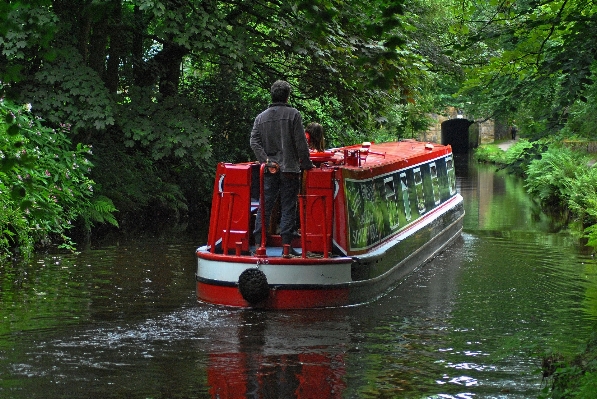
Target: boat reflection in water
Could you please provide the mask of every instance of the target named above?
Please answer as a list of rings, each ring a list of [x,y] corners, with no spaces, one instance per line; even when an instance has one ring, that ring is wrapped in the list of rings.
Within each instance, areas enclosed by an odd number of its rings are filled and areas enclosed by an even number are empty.
[[[464,215],[463,198],[457,193],[453,157],[450,146],[405,140],[397,142],[351,146],[311,155],[318,167],[304,173],[299,204],[300,236],[291,245],[301,249],[301,256],[291,256],[289,245],[282,245],[275,216],[262,226],[261,244],[256,247],[253,236],[257,209],[263,206],[263,180],[267,169],[263,163],[218,164],[214,186],[208,243],[197,249],[196,293],[200,301],[234,307],[276,309],[298,309],[334,307],[366,303],[376,299],[419,266],[438,254],[460,236]]]
[[[293,314],[283,318],[272,317],[266,312],[258,312],[246,310],[240,314],[236,349],[230,348],[230,352],[215,351],[210,353],[207,375],[207,381],[211,398],[341,398],[345,387],[345,353],[350,330],[348,322],[339,322],[338,316],[326,321],[316,320],[309,320],[309,315]],[[226,337],[229,345],[232,337]],[[297,347],[301,348],[297,354]]]
[[[430,347],[445,348],[451,347],[448,319],[453,309],[463,258],[463,242],[471,237],[460,236],[453,245],[394,289],[375,302],[361,306],[273,312],[250,309],[224,309],[203,304],[197,308],[197,315],[206,315],[214,323],[208,323],[195,333],[204,335],[202,351],[207,351],[206,368],[208,391],[212,398],[334,398],[353,397],[370,383],[364,374],[371,373],[376,381],[394,387],[408,397],[414,397],[419,383],[437,380],[440,384],[423,385],[425,393],[454,391],[454,386],[446,387],[444,383],[467,376],[468,370],[459,367],[466,362],[471,362],[470,356],[463,355],[460,363],[447,358],[452,353],[441,350],[432,351]],[[400,378],[395,378],[396,365],[400,365]],[[197,324],[199,319],[188,322]]]

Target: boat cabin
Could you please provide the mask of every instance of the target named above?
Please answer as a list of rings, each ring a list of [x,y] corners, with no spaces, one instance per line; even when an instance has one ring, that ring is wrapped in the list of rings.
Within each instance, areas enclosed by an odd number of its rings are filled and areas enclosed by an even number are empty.
[[[312,159],[317,167],[303,173],[302,186],[298,201],[297,229],[299,233],[292,247],[302,248],[302,257],[313,256],[326,257],[358,255],[369,251],[408,227],[412,223],[456,195],[456,186],[453,157],[450,147],[411,140],[379,144],[368,143],[340,148],[312,154]],[[255,249],[253,235],[256,212],[259,205],[261,176],[263,169],[259,163],[243,163],[239,164],[219,163],[217,167],[214,185],[208,244],[209,252],[242,255],[251,255]],[[278,232],[279,214],[275,208],[267,225],[267,247],[282,247]]]

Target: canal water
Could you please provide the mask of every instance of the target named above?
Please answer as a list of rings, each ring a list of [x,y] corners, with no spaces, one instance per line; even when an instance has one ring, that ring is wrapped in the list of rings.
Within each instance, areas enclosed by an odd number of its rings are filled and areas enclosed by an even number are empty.
[[[544,384],[540,371],[541,356],[547,352],[572,353],[581,349],[597,316],[597,262],[559,222],[545,215],[527,196],[520,180],[463,158],[457,160],[458,188],[465,200],[466,215],[463,235],[454,245],[417,271],[382,298],[368,305],[336,309],[272,312],[236,310],[196,303],[194,291],[195,248],[205,240],[204,234],[180,230],[157,236],[94,242],[78,255],[41,255],[29,263],[0,265],[0,398],[446,398],[536,398]]]

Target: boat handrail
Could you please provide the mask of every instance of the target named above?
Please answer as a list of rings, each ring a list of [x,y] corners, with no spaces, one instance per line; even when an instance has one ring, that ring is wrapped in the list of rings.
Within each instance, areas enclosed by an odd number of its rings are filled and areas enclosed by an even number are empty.
[[[265,200],[264,178],[266,163],[260,163],[260,173],[259,177],[260,181],[260,199],[259,203],[261,220],[261,241],[260,246],[256,250],[255,255],[259,257],[266,257],[266,235]]]
[[[301,228],[301,242],[302,258],[306,258],[306,237],[308,232],[306,222],[306,199],[309,197],[321,200],[323,208],[322,230],[323,248],[323,258],[329,258],[329,242],[327,228],[327,220],[328,220],[326,199],[329,196],[325,195],[311,195],[301,194],[299,197],[299,204],[300,206],[299,213]]]
[[[234,207],[233,208],[234,202],[234,198],[238,196],[239,195],[233,192],[229,192],[229,193],[231,197],[229,203],[228,209],[227,220],[226,231],[223,238],[223,247],[224,253],[228,253],[228,246],[230,234],[230,230],[232,221],[232,215]]]
[[[227,224],[224,234],[222,238],[222,249],[226,254],[228,250],[228,245],[231,225],[234,201],[235,196],[238,196],[238,194],[233,192],[221,191],[217,194],[216,209],[215,215],[219,214],[222,199],[225,195],[229,195],[231,198],[228,205]],[[216,238],[217,234],[211,234],[211,242],[207,242],[210,248],[210,253],[215,253],[216,245]],[[213,231],[218,232],[218,226],[219,218],[216,218],[216,224]]]

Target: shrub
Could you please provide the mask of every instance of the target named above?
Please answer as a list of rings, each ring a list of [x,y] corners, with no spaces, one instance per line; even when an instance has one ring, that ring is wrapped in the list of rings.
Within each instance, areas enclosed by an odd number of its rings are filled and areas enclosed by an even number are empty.
[[[94,221],[103,221],[116,224],[112,214],[114,210],[110,200],[106,198],[93,199],[93,188],[95,183],[88,177],[92,167],[88,158],[91,154],[91,148],[81,144],[73,147],[67,135],[68,126],[61,126],[60,130],[42,126],[42,121],[31,114],[29,106],[19,107],[7,100],[0,100],[0,205],[2,209],[0,220],[0,256],[5,257],[15,249],[25,256],[32,252],[34,244],[43,242],[48,243],[58,241],[59,246],[74,249],[73,244],[66,234],[73,226],[78,218],[86,220],[89,227]]]
[[[575,179],[571,180],[570,190],[571,194],[568,200],[568,206],[575,216],[577,220],[584,229],[584,235],[588,240],[587,245],[597,248],[597,168],[591,167],[578,172]]]
[[[544,356],[542,363],[543,376],[548,382],[538,398],[565,398],[588,399],[595,398],[595,394],[597,387],[597,334],[594,329],[592,335],[583,351],[573,357],[554,354]]]
[[[504,151],[500,149],[497,145],[485,145],[476,149],[474,153],[474,158],[479,162],[485,162],[497,164],[505,164],[506,157]]]
[[[543,207],[552,208],[564,208],[567,204],[568,199],[573,195],[573,181],[583,168],[585,168],[588,161],[588,157],[577,154],[565,147],[550,147],[547,151],[542,154],[540,159],[536,159],[531,161],[527,169],[527,181],[525,186],[530,194],[538,198]]]
[[[529,140],[520,139],[511,147],[506,151],[505,158],[506,168],[508,172],[519,176],[525,176],[529,165],[533,160],[540,159],[542,154],[547,148],[547,144],[544,140],[530,142]]]
[[[501,150],[497,144],[490,144],[484,145],[476,149],[474,155],[475,159],[480,162],[486,162],[500,165],[510,173],[520,176],[525,176],[527,167],[533,160],[541,158],[541,154],[547,149],[547,142],[543,140],[530,142],[524,139],[520,139],[506,151]]]

